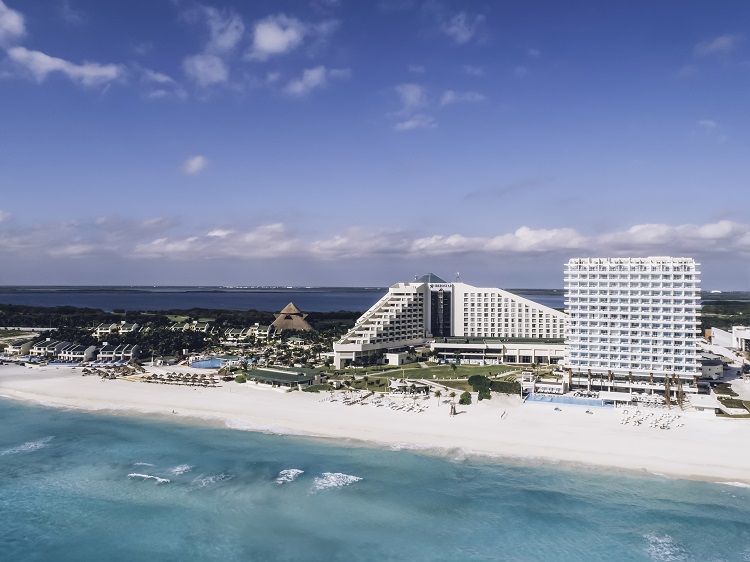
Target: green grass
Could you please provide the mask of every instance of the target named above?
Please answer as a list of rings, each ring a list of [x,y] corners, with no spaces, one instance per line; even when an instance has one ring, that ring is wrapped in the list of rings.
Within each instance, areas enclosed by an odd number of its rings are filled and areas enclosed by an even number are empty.
[[[738,395],[731,387],[731,385],[727,383],[722,383],[714,386],[713,389],[714,393],[718,395],[722,394],[727,395],[731,397],[737,397]]]
[[[187,321],[188,317],[189,316],[173,315],[167,315],[167,318],[172,322],[179,323],[183,323]]]

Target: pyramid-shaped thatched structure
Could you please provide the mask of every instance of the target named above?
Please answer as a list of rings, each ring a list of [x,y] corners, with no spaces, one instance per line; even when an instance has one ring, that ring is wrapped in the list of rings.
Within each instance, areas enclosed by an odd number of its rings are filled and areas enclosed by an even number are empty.
[[[275,319],[271,326],[276,332],[280,332],[284,330],[301,331],[314,331],[311,325],[305,320],[307,314],[303,313],[291,302],[284,307],[280,313],[275,313]]]

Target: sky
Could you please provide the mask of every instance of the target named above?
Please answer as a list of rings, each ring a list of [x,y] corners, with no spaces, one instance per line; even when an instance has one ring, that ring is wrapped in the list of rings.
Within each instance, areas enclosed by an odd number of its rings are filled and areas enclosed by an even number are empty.
[[[574,257],[686,255],[700,261],[704,289],[750,290],[750,24],[750,1],[539,0],[477,1],[424,0],[194,1],[182,0],[0,0],[0,285],[274,285],[385,286],[431,271],[446,279],[493,287],[563,288],[563,264]]]

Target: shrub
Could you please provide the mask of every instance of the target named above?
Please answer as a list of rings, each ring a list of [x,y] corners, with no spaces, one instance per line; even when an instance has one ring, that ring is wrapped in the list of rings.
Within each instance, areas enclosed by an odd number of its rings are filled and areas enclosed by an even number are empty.
[[[471,395],[467,390],[460,395],[459,400],[459,404],[464,405],[468,405],[472,403],[471,396]]]
[[[480,401],[484,399],[491,399],[491,393],[489,388],[481,388],[478,392],[478,401]]]
[[[519,394],[521,389],[520,384],[516,382],[504,381],[492,381],[490,388],[493,391],[502,393],[507,394]]]
[[[237,375],[235,378],[235,382],[240,383],[246,383],[247,381],[247,379],[245,375]]]

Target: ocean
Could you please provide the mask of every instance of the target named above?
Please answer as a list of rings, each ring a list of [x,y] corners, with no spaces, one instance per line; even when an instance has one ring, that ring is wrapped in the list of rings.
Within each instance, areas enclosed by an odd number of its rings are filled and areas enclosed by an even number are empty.
[[[428,454],[281,435],[270,435],[170,420],[52,409],[0,399],[0,558],[11,561],[61,560],[382,561],[386,560],[631,561],[750,561],[750,489],[719,484],[536,463],[468,458],[459,450]]]
[[[0,304],[7,304],[48,307],[57,306],[69,306],[95,308],[107,311],[120,310],[184,310],[195,308],[230,310],[244,310],[279,311],[291,301],[305,312],[327,312],[343,310],[366,311],[386,293],[386,288],[273,288],[239,289],[213,287],[0,287]],[[561,291],[548,291],[526,295],[519,294],[544,305],[560,309],[564,304]]]

